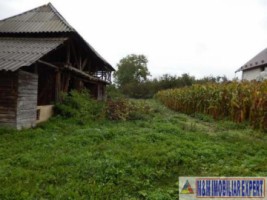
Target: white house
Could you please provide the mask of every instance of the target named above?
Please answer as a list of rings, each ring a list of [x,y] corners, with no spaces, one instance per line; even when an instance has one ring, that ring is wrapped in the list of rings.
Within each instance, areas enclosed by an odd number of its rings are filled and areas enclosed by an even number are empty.
[[[262,80],[267,79],[267,48],[266,48],[246,63],[235,72],[243,71],[242,72],[242,80]]]

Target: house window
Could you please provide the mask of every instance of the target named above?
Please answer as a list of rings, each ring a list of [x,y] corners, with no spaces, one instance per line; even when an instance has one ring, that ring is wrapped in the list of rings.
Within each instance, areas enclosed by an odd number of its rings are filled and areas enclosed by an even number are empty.
[[[265,66],[263,66],[259,69],[262,71],[265,71]]]

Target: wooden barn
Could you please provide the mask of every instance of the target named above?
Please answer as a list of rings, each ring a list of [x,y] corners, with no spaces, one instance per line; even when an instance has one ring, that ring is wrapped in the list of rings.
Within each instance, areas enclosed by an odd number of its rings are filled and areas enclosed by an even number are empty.
[[[114,70],[111,65],[100,56],[59,13],[50,3],[49,4],[33,9],[23,13],[0,21],[0,125],[5,125],[15,127],[18,129],[36,126],[37,122],[46,120],[51,115],[52,111],[53,103],[59,100],[59,96],[61,92],[67,92],[73,89],[81,89],[86,88],[90,90],[93,97],[100,100],[105,99],[105,86],[111,82],[111,74]]]

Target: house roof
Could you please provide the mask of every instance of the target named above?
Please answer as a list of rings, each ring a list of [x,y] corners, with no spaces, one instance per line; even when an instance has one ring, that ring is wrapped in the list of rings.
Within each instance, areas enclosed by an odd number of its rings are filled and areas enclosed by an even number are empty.
[[[22,34],[30,34],[36,36],[42,33],[41,37],[45,36],[49,37],[49,34],[56,33],[66,33],[64,34],[72,33],[87,46],[88,50],[94,54],[103,64],[108,70],[115,71],[115,70],[96,50],[87,42],[82,38],[79,34],[62,16],[53,6],[51,3],[47,4],[36,8],[14,16],[1,20],[0,21],[0,35],[8,36],[12,36],[15,34],[16,37]]]
[[[42,57],[53,50],[59,47],[68,38],[28,38],[0,37],[0,70],[11,71],[15,71],[21,67],[25,66],[29,66],[34,63]]]
[[[27,11],[15,16],[4,19],[0,21],[0,33],[45,33],[49,32],[53,33],[64,32],[75,32],[75,29],[72,27],[70,25],[60,14],[52,5],[51,3],[46,4],[48,5],[44,5],[31,10]]]
[[[267,64],[267,48],[266,48],[246,63],[237,70],[236,72],[247,70],[260,66]]]

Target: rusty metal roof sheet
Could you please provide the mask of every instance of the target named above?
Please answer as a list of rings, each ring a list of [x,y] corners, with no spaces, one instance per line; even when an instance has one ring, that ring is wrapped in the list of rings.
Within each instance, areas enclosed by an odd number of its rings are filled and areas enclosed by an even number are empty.
[[[263,65],[266,65],[267,63],[267,48],[266,48],[246,63],[237,70],[236,72],[247,70]]]
[[[60,14],[52,5],[51,3],[46,4],[48,5],[44,5],[12,17],[7,18],[0,21],[0,33],[38,33],[51,32],[55,33],[60,32],[75,32],[75,30]]]
[[[25,66],[29,66],[48,53],[53,50],[60,46],[68,38],[18,38],[10,37],[6,38],[4,37],[0,37],[0,70],[15,71],[21,67]]]

